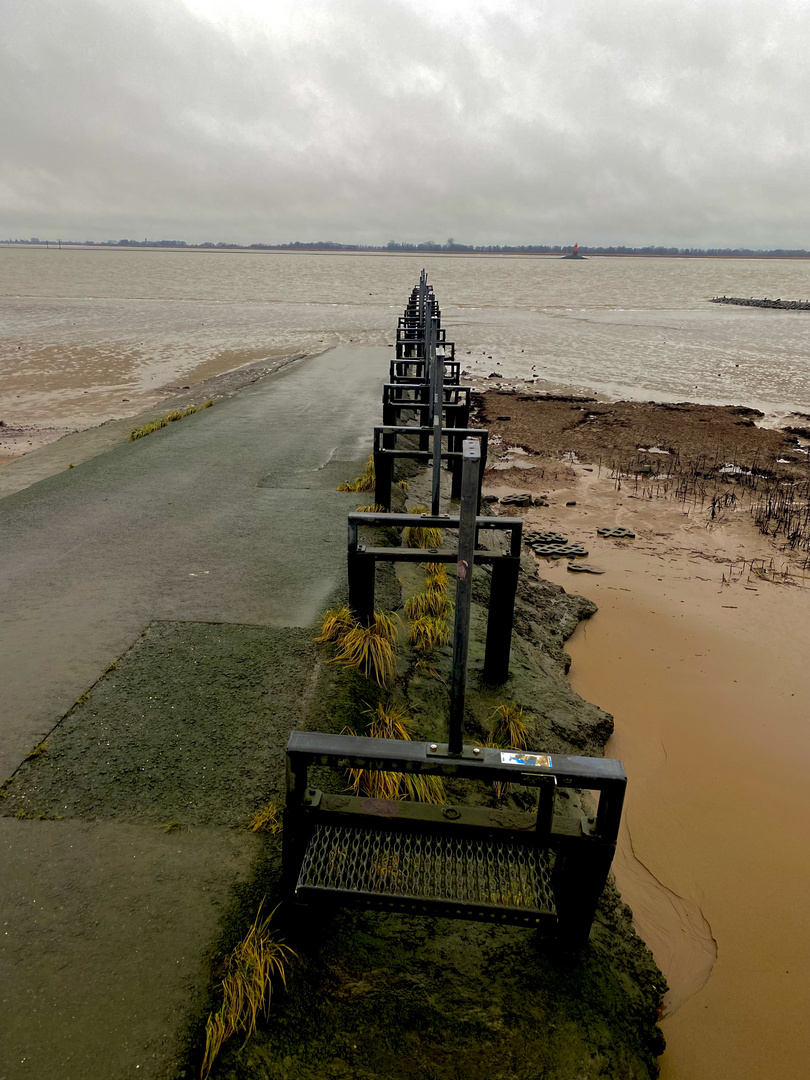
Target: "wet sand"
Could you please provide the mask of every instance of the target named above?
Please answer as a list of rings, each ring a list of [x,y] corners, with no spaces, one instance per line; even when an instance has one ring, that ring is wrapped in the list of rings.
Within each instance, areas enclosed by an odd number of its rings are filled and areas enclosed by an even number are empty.
[[[0,360],[4,391],[0,421],[0,465],[60,439],[68,434],[122,418],[132,417],[186,391],[198,390],[213,379],[266,364],[272,364],[294,352],[288,348],[221,351],[205,360],[188,359],[185,364],[150,362],[135,350],[110,353],[109,349],[86,346],[67,348],[51,346],[23,351],[23,345],[6,341],[7,361]],[[24,359],[12,364],[17,348]]]
[[[535,467],[489,472],[490,491],[525,490],[548,494],[549,507],[524,511],[528,525],[560,532],[589,549],[587,562],[605,570],[601,576],[568,572],[566,561],[539,560],[541,575],[596,601],[600,611],[576,631],[567,648],[573,659],[570,679],[576,692],[614,714],[616,729],[607,752],[624,760],[629,777],[625,836],[615,867],[617,885],[634,912],[636,925],[671,984],[662,1025],[669,1046],[661,1062],[663,1080],[693,1080],[737,1076],[752,1080],[805,1076],[810,1040],[803,1004],[810,991],[810,933],[805,916],[810,880],[810,858],[806,838],[810,799],[806,778],[810,763],[810,672],[805,657],[810,631],[810,581],[797,572],[785,584],[761,578],[750,560],[776,556],[777,568],[789,563],[755,528],[746,508],[724,511],[712,522],[707,512],[667,499],[639,498],[627,484],[621,492],[599,467],[517,456],[516,463]],[[632,527],[635,541],[597,537],[598,526]]]

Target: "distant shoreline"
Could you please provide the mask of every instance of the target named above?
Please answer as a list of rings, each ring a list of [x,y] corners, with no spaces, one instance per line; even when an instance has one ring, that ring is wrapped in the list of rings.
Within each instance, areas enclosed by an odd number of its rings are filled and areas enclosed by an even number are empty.
[[[563,249],[536,252],[516,250],[490,251],[456,251],[436,249],[412,250],[392,250],[385,248],[322,247],[314,245],[287,246],[183,244],[179,245],[146,244],[88,243],[64,241],[33,243],[22,241],[2,240],[0,248],[61,250],[141,251],[166,253],[251,254],[256,255],[273,254],[296,255],[383,256],[417,258],[464,258],[487,259],[495,258],[560,260],[569,257]],[[650,259],[764,261],[810,261],[810,252],[798,254],[764,252],[760,253],[658,253],[641,251],[607,252],[582,248],[582,259]]]

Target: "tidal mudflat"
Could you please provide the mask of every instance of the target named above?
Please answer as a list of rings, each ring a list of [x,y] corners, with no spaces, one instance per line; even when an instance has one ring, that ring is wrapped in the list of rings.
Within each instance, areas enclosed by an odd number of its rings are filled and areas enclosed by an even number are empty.
[[[807,475],[795,437],[759,429],[745,410],[517,399],[518,395],[486,394],[481,407],[486,425],[500,435],[503,458],[487,475],[492,494],[526,490],[549,505],[524,510],[529,528],[559,532],[588,549],[587,562],[604,573],[570,573],[566,560],[539,560],[539,574],[593,599],[599,610],[569,641],[572,688],[613,714],[615,727],[607,752],[624,760],[629,778],[625,836],[615,867],[617,884],[669,984],[662,1025],[668,1042],[660,1073],[669,1080],[695,1080],[731,1074],[759,1079],[802,1075],[810,1046],[801,1010],[810,986],[810,941],[804,913],[810,870],[804,834],[810,810],[805,779],[810,762],[810,679],[805,656],[810,624],[810,586],[803,548],[761,533],[753,521],[756,492],[736,485],[739,472],[701,476],[715,459],[779,476],[777,487]],[[629,528],[635,538],[600,537],[599,527]]]

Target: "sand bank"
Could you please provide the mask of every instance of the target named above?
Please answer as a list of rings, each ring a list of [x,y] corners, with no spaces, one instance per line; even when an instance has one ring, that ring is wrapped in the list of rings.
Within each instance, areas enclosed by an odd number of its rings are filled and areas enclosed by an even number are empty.
[[[632,485],[618,489],[606,470],[576,462],[518,456],[522,468],[489,473],[492,492],[520,488],[548,494],[549,507],[526,511],[527,525],[559,532],[589,548],[588,561],[606,572],[595,575],[568,573],[566,561],[540,561],[540,574],[596,601],[600,611],[569,641],[572,686],[578,693],[614,714],[616,727],[607,751],[624,760],[630,779],[624,843],[615,867],[618,887],[670,984],[663,1025],[668,1044],[660,1074],[669,1080],[738,1076],[754,1079],[804,1076],[810,1041],[802,1004],[810,990],[810,935],[805,916],[810,874],[806,829],[810,814],[807,773],[810,768],[810,671],[805,660],[810,631],[810,581],[797,574],[778,582],[761,575],[758,560],[775,559],[776,569],[796,569],[789,559],[756,531],[745,506],[710,512],[669,499],[639,498]],[[637,539],[621,541],[596,536],[598,526],[632,527]],[[511,437],[509,422],[502,422],[503,443],[526,442]],[[645,418],[646,431],[654,427],[652,411]],[[645,446],[637,429],[629,441]],[[509,414],[501,398],[491,404]]]
[[[0,475],[0,498],[25,488],[37,482],[107,451],[127,440],[132,430],[174,410],[181,410],[209,399],[217,402],[233,395],[243,388],[290,364],[314,354],[297,353],[252,363],[187,386],[165,386],[159,399],[149,409],[118,419],[109,419],[93,427],[78,431],[61,428],[34,428],[33,438],[37,445],[28,445],[26,429],[16,429],[4,444],[5,426],[0,427]],[[15,453],[3,459],[4,446]],[[24,452],[19,448],[25,444],[27,448]],[[28,453],[37,448],[39,453]]]
[[[288,348],[252,350],[224,350],[203,361],[187,360],[186,364],[150,363],[130,352],[110,354],[110,350],[89,346],[71,351],[54,346],[41,349],[15,365],[0,362],[5,391],[0,418],[0,465],[53,442],[68,434],[120,419],[132,418],[165,402],[169,408],[188,391],[198,395],[208,384],[220,382],[231,391],[269,372],[294,352]],[[5,343],[9,356],[15,356],[13,341]]]

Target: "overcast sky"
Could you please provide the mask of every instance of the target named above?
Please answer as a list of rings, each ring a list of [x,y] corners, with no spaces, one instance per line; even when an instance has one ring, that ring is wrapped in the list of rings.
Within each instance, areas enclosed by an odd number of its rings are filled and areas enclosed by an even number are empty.
[[[810,248],[810,0],[727,0],[359,0],[1,0],[0,22],[0,238],[143,239],[254,242],[327,239],[363,243],[434,240],[473,243],[607,243]]]

